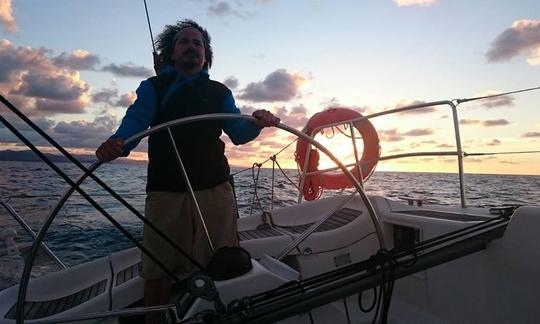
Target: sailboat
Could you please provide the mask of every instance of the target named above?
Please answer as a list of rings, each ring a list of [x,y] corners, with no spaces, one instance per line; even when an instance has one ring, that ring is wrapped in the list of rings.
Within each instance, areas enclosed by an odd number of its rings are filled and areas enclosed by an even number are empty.
[[[143,281],[139,276],[141,253],[149,252],[79,186],[90,177],[146,223],[145,218],[93,173],[101,162],[85,167],[13,106],[6,98],[0,97],[2,103],[43,136],[83,172],[76,181],[69,178],[1,115],[0,120],[69,184],[65,193],[52,210],[29,250],[20,284],[7,288],[0,292],[0,323],[130,322],[148,312],[160,312],[163,322],[175,323],[459,323],[536,323],[540,317],[540,310],[537,306],[540,264],[537,243],[540,226],[540,206],[505,206],[485,208],[467,206],[464,187],[463,157],[456,105],[472,99],[438,101],[407,106],[365,116],[341,108],[322,112],[318,121],[301,131],[282,124],[278,128],[298,137],[297,152],[302,152],[297,160],[301,171],[297,204],[255,214],[238,219],[239,249],[228,251],[186,279],[173,278],[175,292],[170,304],[151,307],[142,307]],[[29,278],[37,253],[55,256],[42,242],[48,229],[65,202],[74,192],[78,192],[132,241],[135,247],[98,259],[36,278]],[[369,193],[363,184],[371,174],[377,162],[413,156],[442,156],[457,157],[460,204],[453,206],[434,205],[419,196],[396,200]],[[427,107],[449,108],[452,112],[457,150],[448,152],[417,152],[381,157],[376,134],[367,126],[373,118]],[[345,165],[313,137],[322,128],[347,126],[353,151],[357,153],[355,131],[363,135],[364,153],[350,165]],[[214,114],[189,117],[162,124],[127,139],[126,144],[154,133],[200,121],[254,118],[250,116],[228,114]],[[352,189],[321,197],[316,192],[320,186],[313,186],[313,179],[330,187],[340,183],[347,183]],[[318,152],[327,155],[337,167],[321,170],[314,168],[310,163]],[[20,222],[25,222],[9,204],[3,203]]]

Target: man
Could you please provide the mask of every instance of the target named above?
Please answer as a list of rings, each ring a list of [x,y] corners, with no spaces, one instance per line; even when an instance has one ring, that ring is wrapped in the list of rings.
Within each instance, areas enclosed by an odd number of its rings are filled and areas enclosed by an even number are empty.
[[[125,146],[123,140],[152,126],[183,117],[211,113],[239,113],[230,90],[222,84],[209,79],[208,70],[211,66],[213,55],[208,32],[192,20],[185,20],[166,27],[158,37],[157,46],[161,66],[157,66],[158,76],[143,81],[137,90],[137,99],[127,111],[117,132],[97,149],[96,155],[100,161],[110,161],[118,157],[127,155],[136,144]],[[214,248],[238,245],[236,230],[236,207],[232,189],[228,181],[230,169],[224,153],[224,144],[219,138],[223,129],[235,145],[246,143],[259,135],[261,127],[276,126],[280,120],[267,111],[259,110],[252,114],[258,121],[236,120],[201,122],[171,128],[172,134],[198,201]],[[212,256],[212,252],[192,198],[187,189],[168,132],[163,131],[149,135],[149,157],[146,206],[145,210],[146,218],[154,224],[201,264],[206,265]],[[193,265],[167,244],[150,229],[145,226],[143,244],[170,270],[183,279],[193,271]],[[149,306],[168,303],[170,292],[170,278],[147,256],[143,254],[143,266],[141,275],[145,280],[145,304]],[[147,316],[147,323],[157,320]]]

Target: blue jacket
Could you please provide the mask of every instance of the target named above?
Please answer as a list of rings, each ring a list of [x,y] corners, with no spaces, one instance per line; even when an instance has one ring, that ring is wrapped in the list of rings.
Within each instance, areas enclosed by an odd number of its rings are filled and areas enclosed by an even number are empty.
[[[111,138],[117,138],[126,139],[147,129],[150,125],[155,116],[157,109],[163,109],[166,105],[172,94],[178,89],[192,82],[199,77],[201,73],[207,74],[209,73],[205,70],[191,77],[186,77],[169,67],[162,73],[176,73],[177,75],[174,81],[165,95],[159,107],[156,107],[156,92],[153,85],[148,79],[143,81],[136,91],[137,97],[136,101],[129,107],[118,129]],[[239,119],[235,120],[222,120],[223,130],[235,145],[247,143],[258,136],[260,132],[260,128],[254,123],[248,120]],[[241,112],[236,106],[234,98],[230,90],[221,107],[223,113],[227,113],[240,114]],[[129,155],[130,151],[138,145],[138,141],[129,144],[124,147],[124,156]]]

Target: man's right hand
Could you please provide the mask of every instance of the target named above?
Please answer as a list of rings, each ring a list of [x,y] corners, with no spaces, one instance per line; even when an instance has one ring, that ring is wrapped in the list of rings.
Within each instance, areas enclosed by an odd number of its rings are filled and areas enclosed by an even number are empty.
[[[111,161],[123,155],[123,149],[124,141],[118,137],[117,139],[109,139],[101,144],[99,148],[95,151],[96,156],[100,161],[105,162]]]

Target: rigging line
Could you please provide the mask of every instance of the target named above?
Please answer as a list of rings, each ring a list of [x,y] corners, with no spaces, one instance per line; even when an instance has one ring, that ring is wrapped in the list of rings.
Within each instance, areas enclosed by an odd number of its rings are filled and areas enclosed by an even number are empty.
[[[255,205],[255,201],[256,199],[259,206],[259,208],[263,213],[266,212],[263,207],[260,199],[258,195],[258,184],[260,172],[261,164],[254,164],[252,168],[252,178],[254,182],[254,190],[251,208],[250,211],[250,215],[251,217],[253,210],[253,206]],[[254,169],[256,167],[258,167],[257,174],[255,178]]]
[[[478,100],[491,98],[508,95],[518,93],[531,91],[540,89],[540,85],[539,87],[536,87],[524,89],[498,94],[484,96],[478,97],[459,99],[455,99],[452,101],[456,101],[458,105],[461,103]]]
[[[513,154],[519,154],[536,153],[540,153],[540,151],[538,150],[532,150],[530,151],[514,151],[500,152],[496,152],[476,153],[471,153],[463,152],[463,156],[465,157],[472,156],[494,155]]]
[[[285,178],[299,191],[300,191],[300,189],[297,184],[293,182],[290,178],[284,171],[278,162],[276,158],[275,160],[274,160],[279,169]]]
[[[321,274],[311,278],[305,279],[298,283],[303,289],[310,290],[327,284],[337,277],[342,277],[369,270],[374,259],[370,257],[370,259],[353,264],[340,269],[337,269],[328,273]],[[428,240],[434,242],[428,247],[424,247],[420,248],[420,244],[415,244],[414,250],[419,251],[434,247],[437,248],[437,246],[448,242],[452,240],[457,240],[465,238],[469,235],[477,233],[486,233],[486,231],[500,226],[501,217],[498,217],[485,222],[468,227],[464,229],[472,229],[469,231],[463,233],[463,228],[453,233],[462,232],[460,235],[455,235],[453,238],[440,240],[436,238]],[[294,287],[282,287],[272,290],[276,293],[272,297],[282,298],[295,294]],[[396,251],[394,250],[390,252],[393,259],[398,260],[409,256],[411,251]],[[262,303],[264,304],[267,302],[262,301],[261,297],[264,297],[265,293],[261,293],[250,297],[253,299],[253,305]],[[508,222],[508,218],[502,221]],[[446,234],[440,237],[448,236]]]
[[[151,41],[152,42],[153,52],[156,53],[155,43],[154,42],[152,30],[150,20],[148,11],[147,4],[146,0],[143,0],[144,2],[145,9],[147,21],[148,24]]]
[[[231,173],[231,177],[232,175],[234,178],[234,176],[244,172],[248,171],[252,169],[252,167],[248,167],[248,168],[243,169],[233,173]]]
[[[261,166],[270,161],[274,157],[281,153],[295,142],[298,141],[298,138],[295,139],[280,150],[275,154],[265,160],[261,163],[256,163],[258,164],[262,165]],[[236,172],[231,174],[233,176],[234,176],[240,173],[251,170],[254,167],[252,166]]]
[[[469,235],[477,233],[484,233],[488,230],[501,226],[505,226],[509,219],[507,214],[495,218],[444,234],[415,244],[414,249],[417,251],[423,251],[454,240],[465,238]],[[368,259],[333,271],[302,280],[301,286],[305,289],[311,289],[317,285],[325,284],[335,276],[346,276],[361,270],[363,271],[369,269],[368,263],[372,260]],[[392,250],[391,253],[396,260],[407,257],[412,254],[409,250],[399,251]],[[274,292],[282,294],[289,294],[295,287],[281,287],[273,290]],[[268,292],[264,292],[251,296],[254,303],[258,303],[260,298],[264,296]]]
[[[346,133],[342,130],[340,130],[342,129],[338,127],[340,126],[336,126],[337,129],[340,133],[349,138],[351,138],[351,135],[350,135]],[[353,138],[358,139],[363,139],[362,136],[358,136],[357,138],[356,136]],[[346,123],[345,125],[347,125]]]
[[[201,270],[205,269],[202,265],[193,258],[176,243],[166,235],[123,198],[86,167],[44,131],[27,117],[8,100],[1,95],[0,96],[0,101],[11,111],[15,114],[36,132],[41,136],[55,148],[64,156],[74,164],[82,171],[86,174],[106,191],[130,211],[146,225],[150,227],[153,231],[162,237],[169,244]],[[14,135],[18,130],[9,128]],[[81,193],[81,196],[88,200],[87,195]],[[29,148],[31,146],[25,142],[25,143]],[[6,125],[7,119],[3,123]],[[41,156],[38,154],[42,160]]]
[[[269,161],[273,159],[272,158],[283,152],[285,150],[298,140],[298,138],[296,138],[284,147],[281,149],[276,153],[261,163],[259,164],[263,165]]]

